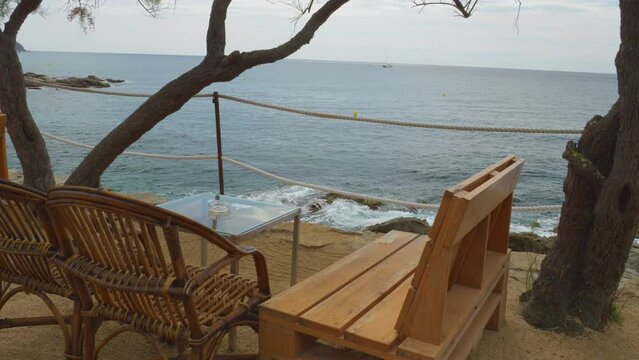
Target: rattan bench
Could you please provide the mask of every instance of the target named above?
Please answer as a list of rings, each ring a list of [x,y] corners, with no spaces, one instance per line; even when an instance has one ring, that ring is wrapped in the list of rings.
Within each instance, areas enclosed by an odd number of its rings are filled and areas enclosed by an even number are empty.
[[[505,311],[509,260],[508,239],[513,193],[524,161],[510,156],[446,191],[429,236],[395,231],[387,234],[365,247],[273,298],[260,307],[260,329],[259,350],[261,359],[360,359],[369,356],[386,359],[465,359],[478,342],[484,328],[497,330],[504,319]]]
[[[195,360],[209,360],[215,357],[222,337],[233,327],[244,326],[257,327],[256,306],[270,296],[268,276],[264,257],[256,249],[241,249],[214,231],[178,214],[138,201],[98,190],[76,187],[61,187],[50,190],[46,205],[65,256],[58,260],[64,270],[74,281],[82,305],[83,325],[83,350],[85,359],[94,359],[110,340],[128,330],[144,334],[159,351],[158,338],[169,340],[177,344],[179,355]],[[184,257],[180,235],[186,232],[199,236],[222,250],[226,254],[206,268],[188,265]],[[253,258],[257,277],[256,281],[224,270],[243,257]],[[96,344],[95,335],[103,320],[117,321],[122,325]]]

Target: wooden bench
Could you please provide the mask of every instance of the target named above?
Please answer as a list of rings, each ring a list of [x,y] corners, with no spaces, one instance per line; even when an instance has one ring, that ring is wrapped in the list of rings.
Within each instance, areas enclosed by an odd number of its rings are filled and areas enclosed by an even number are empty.
[[[259,350],[261,359],[360,359],[376,357],[386,359],[465,359],[480,340],[484,328],[498,330],[505,315],[509,260],[508,238],[513,194],[523,163],[519,158],[509,156],[445,192],[429,236],[395,231],[389,233],[263,304],[260,308]]]

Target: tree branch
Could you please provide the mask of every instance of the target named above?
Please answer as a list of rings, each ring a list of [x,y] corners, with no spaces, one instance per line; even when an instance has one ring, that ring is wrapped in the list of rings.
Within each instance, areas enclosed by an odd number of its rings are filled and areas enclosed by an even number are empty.
[[[28,16],[40,6],[42,0],[21,0],[18,4],[10,16],[9,21],[5,23],[4,33],[9,36],[15,36]]]
[[[288,41],[274,48],[269,49],[257,50],[239,54],[238,60],[243,66],[250,67],[262,64],[271,63],[282,59],[292,54],[311,41],[316,31],[326,22],[329,17],[343,5],[350,0],[329,0],[318,10],[314,13],[302,29]]]
[[[216,57],[224,55],[226,43],[226,34],[225,32],[226,28],[225,23],[227,15],[227,10],[232,0],[215,0],[212,5],[207,36],[207,56],[212,56]]]
[[[585,179],[598,189],[602,187],[606,178],[592,162],[578,150],[576,145],[573,141],[569,141],[566,146],[566,149],[562,155],[562,157],[568,161],[572,168],[577,174]]]
[[[465,4],[460,0],[438,0],[434,1],[422,0],[412,0],[413,6],[416,7],[423,7],[431,5],[445,5],[453,7],[461,17],[468,18],[471,16],[479,0],[467,0]]]

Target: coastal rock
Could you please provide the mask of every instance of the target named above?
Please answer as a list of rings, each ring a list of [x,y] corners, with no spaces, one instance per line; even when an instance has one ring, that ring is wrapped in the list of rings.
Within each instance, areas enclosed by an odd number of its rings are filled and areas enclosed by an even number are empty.
[[[18,42],[16,42],[16,51],[19,52],[23,52],[27,51],[24,47],[23,45]]]
[[[86,77],[72,77],[60,78],[50,77],[46,75],[29,72],[24,74],[26,87],[32,89],[37,89],[41,88],[41,83],[62,85],[70,87],[81,88],[106,88],[110,87],[109,82],[116,83],[124,82],[124,80],[109,79],[105,80],[94,75],[89,75]]]
[[[328,204],[327,201],[322,199],[319,199],[305,205],[305,212],[312,214],[316,213],[322,209]]]
[[[512,251],[533,252],[531,253],[545,254],[549,253],[556,241],[556,237],[551,237],[547,238],[539,236],[533,233],[525,232],[523,233],[511,233],[510,235],[509,246]]]
[[[639,276],[639,249],[632,249],[629,254],[629,256],[626,265],[626,271],[629,272],[634,272],[635,275]]]
[[[415,218],[405,217],[398,218],[392,219],[382,223],[372,225],[365,228],[364,231],[378,232],[385,233],[395,230],[410,232],[420,234],[427,234],[430,230],[430,226],[427,221]]]
[[[117,79],[113,79],[107,78],[106,81],[110,83],[121,83],[125,82],[125,80]]]
[[[54,79],[54,83],[72,87],[83,88],[105,88],[110,86],[106,81],[97,77],[93,75],[90,75],[84,78],[78,77],[72,77],[60,79]]]
[[[367,206],[373,210],[376,210],[384,204],[378,201],[370,200],[355,198],[350,197],[334,193],[328,193],[321,198],[329,204],[333,202],[338,199],[344,199],[354,201],[360,204]]]

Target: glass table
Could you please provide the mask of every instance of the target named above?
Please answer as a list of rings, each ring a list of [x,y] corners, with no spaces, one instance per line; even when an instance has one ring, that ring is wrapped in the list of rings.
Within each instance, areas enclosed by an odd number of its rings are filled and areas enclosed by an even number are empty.
[[[290,284],[294,285],[297,280],[298,253],[300,230],[300,221],[301,209],[277,204],[272,204],[230,196],[220,195],[220,202],[227,205],[230,211],[226,214],[210,218],[208,211],[208,203],[216,196],[212,193],[201,193],[160,204],[159,207],[178,213],[214,230],[235,242],[241,238],[256,234],[273,226],[288,221],[294,220],[293,244],[292,248]],[[201,266],[207,266],[208,243],[205,239],[201,241]],[[237,274],[239,266],[237,262],[231,265],[232,273]]]

